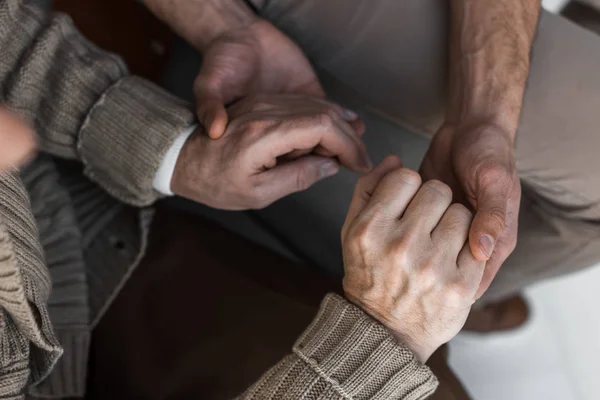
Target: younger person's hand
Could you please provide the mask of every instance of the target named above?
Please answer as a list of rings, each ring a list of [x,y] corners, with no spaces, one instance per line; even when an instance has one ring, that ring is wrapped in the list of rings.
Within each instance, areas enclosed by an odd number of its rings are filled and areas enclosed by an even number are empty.
[[[388,157],[377,167],[358,181],[342,234],[345,271],[344,288],[346,297],[385,326],[417,355],[422,362],[426,361],[437,348],[451,339],[461,330],[472,306],[484,272],[485,262],[478,261],[473,257],[467,241],[473,215],[464,205],[452,204],[452,192],[448,186],[439,181],[429,181],[422,184],[419,174],[402,166],[397,157]]]

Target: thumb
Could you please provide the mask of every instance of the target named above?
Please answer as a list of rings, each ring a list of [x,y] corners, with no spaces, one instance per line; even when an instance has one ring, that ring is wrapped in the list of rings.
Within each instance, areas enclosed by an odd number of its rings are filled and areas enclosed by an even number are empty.
[[[218,76],[213,76],[210,69],[203,67],[194,84],[194,92],[197,104],[197,115],[200,122],[206,130],[209,137],[213,139],[218,139],[223,136],[228,123],[228,114],[225,108],[226,103],[222,79]]]
[[[497,241],[504,233],[506,224],[507,208],[511,189],[510,185],[501,185],[495,183],[485,188],[477,198],[477,206],[476,213],[471,226],[469,236],[469,241],[471,250],[475,258],[479,261],[486,261],[490,259],[494,251]]]
[[[205,128],[210,138],[215,139],[222,137],[225,132],[228,122],[228,115],[222,100],[217,97],[205,97],[199,95],[198,105],[197,114],[200,122]]]
[[[262,196],[266,203],[269,204],[292,193],[302,191],[307,189],[319,181],[332,176],[338,173],[340,169],[340,165],[332,158],[310,155],[282,164],[261,174],[264,183]]]

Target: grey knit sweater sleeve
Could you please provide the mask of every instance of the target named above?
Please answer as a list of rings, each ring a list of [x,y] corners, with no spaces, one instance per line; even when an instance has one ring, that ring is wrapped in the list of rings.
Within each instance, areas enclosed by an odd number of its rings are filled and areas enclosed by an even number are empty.
[[[331,294],[325,298],[317,315],[311,324],[299,338],[293,348],[293,353],[285,358],[269,371],[238,400],[273,400],[278,399],[301,400],[349,400],[353,399],[386,400],[418,400],[427,398],[434,392],[438,384],[437,380],[429,368],[418,361],[408,348],[394,339],[385,328],[362,311],[339,296]]]
[[[150,205],[158,197],[151,187],[154,175],[163,156],[176,136],[193,122],[193,115],[185,105],[152,84],[129,75],[121,59],[101,51],[82,37],[65,16],[50,16],[23,0],[0,0],[0,102],[25,117],[35,126],[42,150],[55,156],[82,161],[86,175],[122,202],[140,206]],[[357,308],[335,296],[329,296],[324,302],[316,319],[297,342],[291,355],[285,358],[244,394],[243,399],[423,399],[435,389],[436,381],[430,370],[418,362],[410,351],[392,338],[385,329]],[[47,303],[51,285],[26,191],[16,173],[2,173],[0,177],[0,398],[23,399],[26,386],[40,382],[51,370],[63,351],[55,338],[48,314]]]
[[[152,188],[152,181],[164,154],[176,136],[195,120],[187,105],[151,83],[129,75],[125,66],[119,58],[97,48],[81,36],[66,16],[48,14],[25,0],[0,0],[0,103],[24,117],[34,126],[41,150],[59,157],[82,161],[87,176],[120,201],[138,206],[150,205],[158,196]],[[0,398],[21,399],[27,387],[41,382],[51,371],[63,351],[52,329],[47,305],[51,289],[51,283],[27,193],[17,173],[0,173]]]
[[[177,135],[193,123],[194,117],[188,105],[151,83],[129,75],[127,68],[120,58],[103,51],[88,41],[76,30],[66,15],[51,15],[24,0],[0,0],[0,102],[25,117],[34,125],[42,151],[65,158],[83,161],[85,174],[117,199],[134,206],[147,206],[159,196],[152,188],[153,179],[162,158]]]

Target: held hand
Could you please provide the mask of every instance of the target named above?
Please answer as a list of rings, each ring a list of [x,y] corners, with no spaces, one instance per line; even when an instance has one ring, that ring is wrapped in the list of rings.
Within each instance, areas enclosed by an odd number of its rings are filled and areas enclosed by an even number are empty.
[[[514,159],[514,143],[511,135],[492,125],[482,124],[459,129],[443,127],[436,135],[421,167],[421,173],[425,179],[438,179],[448,184],[453,190],[457,200],[475,210],[475,217],[469,233],[469,241],[471,250],[477,259],[484,261],[488,260],[484,277],[478,292],[478,298],[488,289],[497,272],[516,246],[521,190]]]
[[[238,210],[262,208],[291,193],[304,190],[320,180],[333,175],[339,171],[339,163],[352,171],[363,172],[370,169],[370,162],[364,145],[359,136],[344,118],[343,109],[326,101],[300,95],[261,95],[253,98],[246,98],[229,109],[229,124],[223,137],[218,140],[210,139],[202,129],[194,133],[184,146],[178,160],[172,182],[172,190],[179,195],[219,209]]]
[[[345,274],[343,283],[346,297],[384,325],[424,362],[440,346],[455,336],[464,325],[481,280],[485,263],[474,258],[466,241],[473,214],[461,204],[452,204],[452,193],[449,187],[439,181],[429,181],[421,185],[421,177],[415,172],[402,167],[398,158],[391,156],[358,181],[342,234]]]
[[[198,117],[202,124],[206,127],[211,138],[216,139],[223,135],[229,118],[225,106],[242,98],[259,93],[279,94],[284,93],[303,94],[324,99],[325,94],[312,67],[300,48],[275,27],[265,20],[259,20],[250,25],[222,35],[209,44],[203,55],[204,59],[200,73],[195,82],[194,88],[198,105]],[[364,133],[364,127],[355,114],[348,112],[349,120],[354,120],[353,125],[359,134]]]
[[[12,167],[16,167],[30,157],[35,148],[35,140],[33,132],[24,122],[4,108],[0,105],[0,172]]]

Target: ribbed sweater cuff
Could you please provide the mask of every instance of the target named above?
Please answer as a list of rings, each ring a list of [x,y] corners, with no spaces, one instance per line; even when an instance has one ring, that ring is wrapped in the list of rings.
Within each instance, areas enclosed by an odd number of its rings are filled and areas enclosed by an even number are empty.
[[[85,165],[85,172],[88,177],[99,184],[113,196],[126,203],[136,206],[148,206],[161,195],[153,189],[153,181],[164,155],[178,135],[194,122],[194,115],[187,104],[171,95],[153,84],[137,77],[129,76],[122,79],[106,91],[90,112],[79,133],[78,151]]]
[[[325,299],[316,318],[294,345],[294,353],[306,362],[344,398],[393,399],[424,399],[434,392],[438,384],[437,380],[429,368],[418,361],[409,349],[395,340],[385,328],[362,311],[339,296],[330,294]]]

